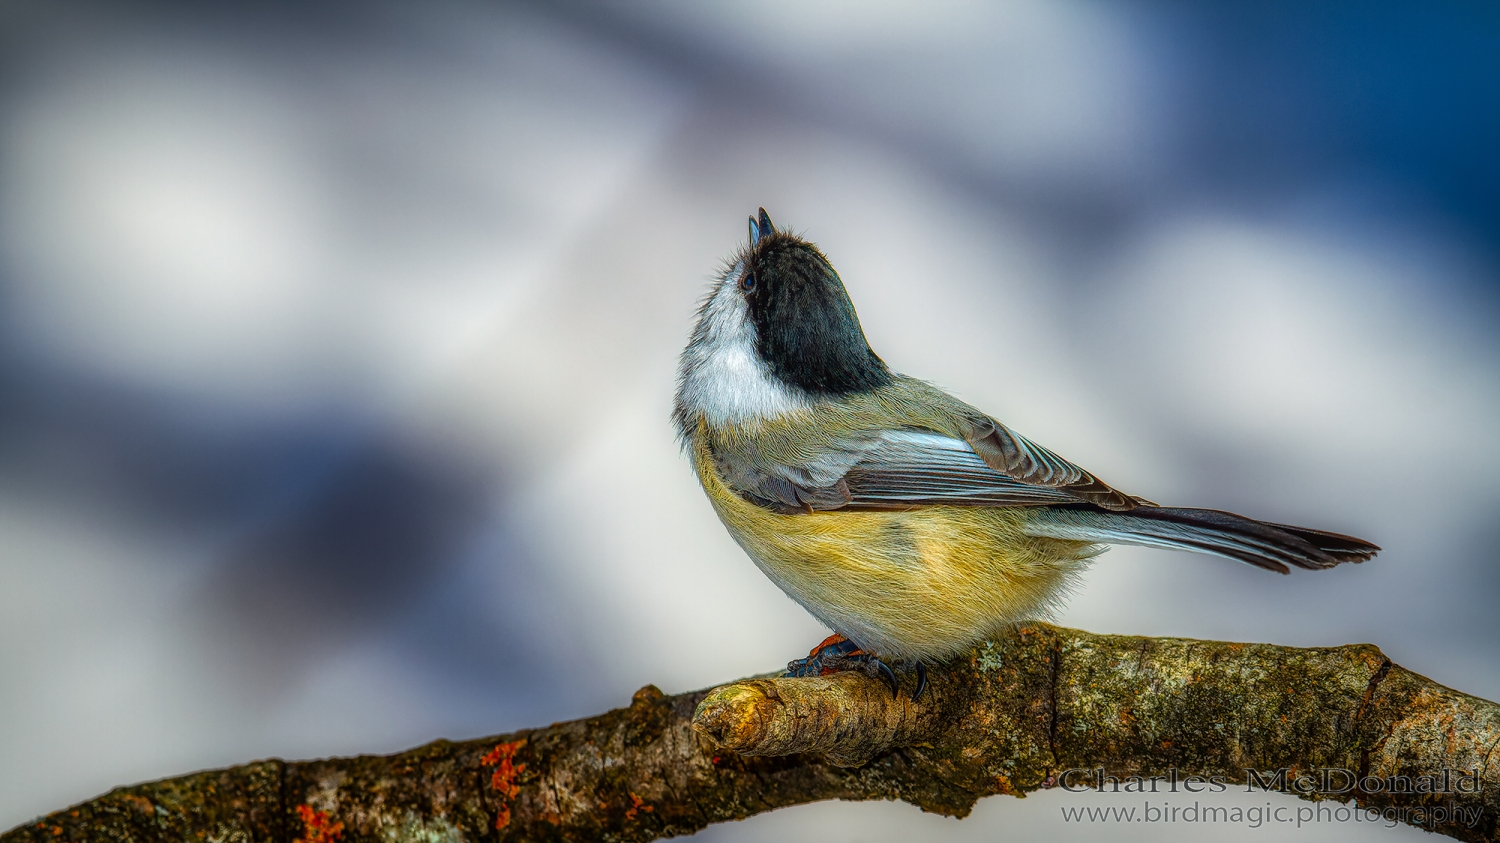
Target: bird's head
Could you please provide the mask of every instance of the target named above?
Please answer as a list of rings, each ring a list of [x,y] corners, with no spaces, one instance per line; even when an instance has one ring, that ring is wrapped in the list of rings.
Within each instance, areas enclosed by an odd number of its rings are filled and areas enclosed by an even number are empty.
[[[698,320],[679,366],[678,424],[685,423],[684,413],[703,413],[711,423],[773,417],[816,401],[879,388],[892,382],[890,370],[868,345],[853,305],[838,274],[817,246],[790,232],[777,230],[764,209],[749,220],[749,241],[727,263],[699,310]]]

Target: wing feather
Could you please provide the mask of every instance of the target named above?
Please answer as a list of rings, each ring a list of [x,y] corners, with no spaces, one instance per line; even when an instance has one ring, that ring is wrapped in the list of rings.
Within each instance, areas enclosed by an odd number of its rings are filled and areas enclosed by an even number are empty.
[[[1023,483],[993,469],[963,440],[924,431],[889,431],[844,476],[850,492],[850,507],[880,508],[938,504],[980,506],[1032,506],[1077,502],[1078,498],[1062,490]]]
[[[1042,506],[1084,502],[1069,489],[1023,482],[994,469],[965,441],[931,431],[890,431],[850,439],[835,450],[818,455],[815,467],[778,465],[769,471],[746,465],[725,465],[721,458],[721,471],[730,484],[761,504],[785,512],[843,509],[896,509],[930,505],[980,506]],[[835,466],[843,471],[841,475],[832,473]]]
[[[1078,499],[1109,510],[1124,511],[1146,502],[1113,489],[1090,473],[1050,451],[1013,432],[994,419],[984,417],[975,423],[973,432],[967,437],[968,443],[987,465],[1017,481],[1038,486],[1064,489]]]

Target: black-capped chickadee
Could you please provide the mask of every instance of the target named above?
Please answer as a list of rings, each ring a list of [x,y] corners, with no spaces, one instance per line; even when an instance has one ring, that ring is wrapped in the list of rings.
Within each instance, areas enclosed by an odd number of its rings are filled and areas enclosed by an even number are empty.
[[[1144,545],[1216,554],[1284,574],[1292,566],[1314,570],[1370,559],[1380,548],[1359,538],[1254,520],[1221,511],[1164,507],[1120,491],[928,383],[893,372],[870,348],[840,276],[814,244],[774,227],[763,208],[749,225],[749,242],[732,257],[704,301],[679,366],[674,422],[712,505],[732,536],[770,579],[836,634],[790,668],[794,675],[823,672],[855,662],[878,670],[897,687],[886,661],[915,662],[918,696],[926,683],[923,660],[941,660],[1009,625],[1048,614],[1072,581],[1107,544]]]

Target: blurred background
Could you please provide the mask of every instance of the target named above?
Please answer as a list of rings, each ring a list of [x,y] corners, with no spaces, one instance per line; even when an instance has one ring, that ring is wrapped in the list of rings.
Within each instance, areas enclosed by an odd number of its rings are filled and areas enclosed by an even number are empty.
[[[129,783],[260,758],[386,752],[590,715],[623,704],[645,682],[675,693],[778,667],[827,634],[746,560],[711,514],[667,422],[675,365],[698,297],[758,206],[820,244],[843,275],[875,349],[896,369],[932,380],[1131,493],[1369,537],[1386,549],[1373,563],[1284,578],[1215,558],[1130,548],[1107,553],[1057,621],[1097,631],[1325,645],[1373,641],[1402,665],[1479,696],[1500,699],[1500,521],[1500,10],[1493,4],[1083,2],[791,3],[95,4],[0,2],[0,829]],[[1058,808],[1109,798],[1051,793],[987,799],[962,823],[896,803],[811,805],[705,831],[708,840],[1095,839],[1101,828],[1065,825]],[[1276,829],[1304,840],[1415,839],[1418,831],[1354,824]],[[1201,838],[1201,827],[1112,827],[1117,839]],[[1230,839],[1256,839],[1265,829],[1212,829]]]

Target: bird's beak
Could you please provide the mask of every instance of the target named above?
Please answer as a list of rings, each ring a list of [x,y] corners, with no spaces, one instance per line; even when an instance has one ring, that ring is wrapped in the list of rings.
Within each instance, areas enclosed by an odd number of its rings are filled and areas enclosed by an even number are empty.
[[[754,217],[749,218],[749,242],[752,247],[756,245],[760,239],[774,233],[775,229],[767,213],[764,208],[759,208],[758,219]]]

